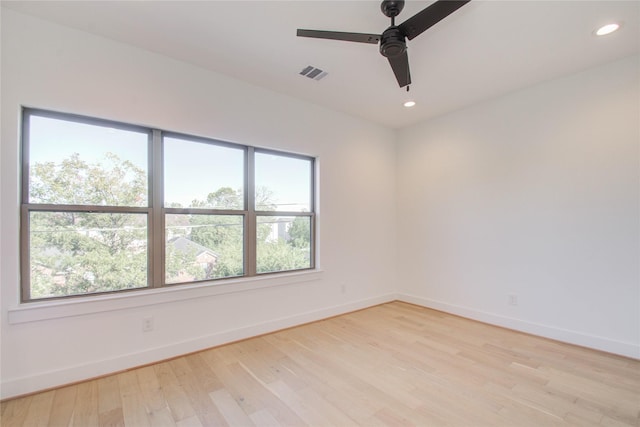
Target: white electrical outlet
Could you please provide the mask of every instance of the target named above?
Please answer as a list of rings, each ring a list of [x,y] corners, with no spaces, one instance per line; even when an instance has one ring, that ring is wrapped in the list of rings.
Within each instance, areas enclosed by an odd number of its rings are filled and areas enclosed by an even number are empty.
[[[150,316],[143,318],[142,325],[142,331],[144,332],[148,332],[153,330],[154,328],[154,321],[153,316]]]
[[[508,295],[508,304],[513,306],[517,306],[518,304],[518,300],[517,295],[513,294],[509,294],[511,295]]]
[[[343,283],[342,285],[341,283],[341,293],[344,294],[346,293],[347,289],[347,285]]]

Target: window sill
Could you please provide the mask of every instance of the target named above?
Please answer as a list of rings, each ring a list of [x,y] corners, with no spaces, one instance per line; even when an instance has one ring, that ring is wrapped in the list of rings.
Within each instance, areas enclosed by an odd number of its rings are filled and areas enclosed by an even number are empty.
[[[84,298],[28,303],[8,310],[8,324],[17,324],[41,321],[60,318],[78,316],[154,305],[240,292],[319,280],[322,274],[322,270],[310,270],[299,272],[278,274],[258,277],[231,279],[220,282],[207,282],[190,285],[183,285],[158,289],[152,289],[144,291],[92,296]]]

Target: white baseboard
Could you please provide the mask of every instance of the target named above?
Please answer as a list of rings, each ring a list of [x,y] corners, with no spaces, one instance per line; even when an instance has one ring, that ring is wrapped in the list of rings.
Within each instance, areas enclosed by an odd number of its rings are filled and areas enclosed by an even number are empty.
[[[106,375],[182,355],[248,338],[323,319],[393,301],[396,300],[396,293],[391,293],[375,297],[341,304],[322,309],[298,314],[261,323],[230,330],[217,332],[212,334],[124,355],[108,359],[91,361],[82,365],[77,365],[53,371],[36,373],[32,375],[6,381],[0,385],[0,399],[5,399]]]
[[[460,306],[406,294],[398,293],[397,300],[461,316],[467,318],[498,326],[564,342],[636,359],[640,359],[640,346],[630,343],[622,342],[574,331],[503,316],[477,310],[472,308]]]

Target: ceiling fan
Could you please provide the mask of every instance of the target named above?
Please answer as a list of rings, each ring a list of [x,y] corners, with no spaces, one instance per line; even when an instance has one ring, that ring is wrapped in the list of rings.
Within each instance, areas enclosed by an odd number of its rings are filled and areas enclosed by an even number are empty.
[[[388,59],[400,87],[408,86],[411,82],[407,50],[406,39],[411,40],[451,14],[471,0],[438,0],[399,25],[395,26],[395,17],[403,10],[405,0],[384,0],[381,5],[381,9],[384,15],[391,18],[391,25],[381,35],[375,34],[344,32],[298,29],[297,36],[374,44],[380,43],[379,49],[381,54]]]

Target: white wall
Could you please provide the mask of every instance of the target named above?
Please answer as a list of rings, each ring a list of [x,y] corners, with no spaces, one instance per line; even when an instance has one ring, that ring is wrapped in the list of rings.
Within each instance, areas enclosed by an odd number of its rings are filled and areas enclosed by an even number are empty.
[[[179,354],[394,299],[395,247],[395,134],[391,130],[268,91],[161,56],[2,9],[1,210],[1,243],[2,263],[0,281],[1,313],[1,398],[103,374]],[[320,273],[287,278],[194,289],[182,287],[176,293],[153,293],[124,298],[106,298],[87,304],[73,302],[28,305],[31,309],[19,308],[18,230],[19,218],[19,114],[21,105],[81,114],[254,145],[319,156]],[[156,330],[144,334],[140,328],[143,316],[154,315]],[[228,294],[229,288],[243,291]]]
[[[625,355],[640,357],[640,157],[639,60],[636,56],[557,80],[551,81],[402,130],[399,135],[397,170],[399,290],[402,299],[480,320]],[[518,306],[508,305],[508,295],[517,295]]]

